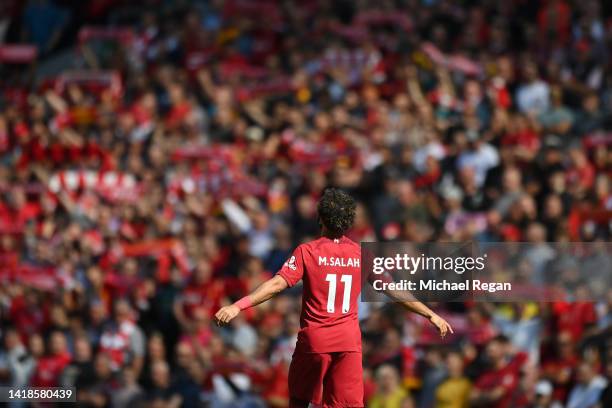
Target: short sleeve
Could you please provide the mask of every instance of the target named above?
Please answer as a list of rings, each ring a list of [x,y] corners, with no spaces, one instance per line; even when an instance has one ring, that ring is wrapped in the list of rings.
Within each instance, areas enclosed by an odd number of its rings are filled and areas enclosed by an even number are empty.
[[[287,283],[289,287],[293,287],[296,284],[303,278],[304,269],[303,248],[300,244],[294,251],[290,257],[283,265],[277,274],[283,278]]]

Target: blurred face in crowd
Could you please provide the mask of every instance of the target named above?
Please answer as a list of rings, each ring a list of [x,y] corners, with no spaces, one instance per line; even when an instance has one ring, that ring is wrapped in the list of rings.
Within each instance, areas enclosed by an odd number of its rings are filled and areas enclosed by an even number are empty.
[[[589,384],[596,375],[596,373],[591,363],[587,362],[582,362],[579,366],[577,372],[577,381],[582,384]]]
[[[426,352],[425,356],[425,360],[430,367],[435,367],[440,365],[443,364],[443,360],[441,352],[437,349],[436,348],[432,348]]]
[[[151,369],[151,377],[152,381],[156,387],[161,388],[165,388],[169,386],[170,373],[168,364],[164,361],[159,361],[154,363]]]
[[[582,167],[587,162],[586,157],[583,150],[578,148],[575,148],[571,149],[569,154],[573,164],[577,167]]]
[[[109,356],[105,353],[97,353],[94,363],[94,368],[96,375],[99,379],[105,379],[109,378],[112,374],[111,361]]]
[[[126,261],[123,268],[123,272],[125,276],[135,277],[138,273],[138,265],[135,259],[129,258],[131,259],[126,260]]]
[[[122,377],[124,385],[125,386],[132,386],[137,384],[138,379],[134,370],[128,367],[127,367],[122,370]]]
[[[450,377],[455,378],[463,376],[463,367],[464,365],[462,356],[458,353],[449,353],[446,359],[447,366],[448,372]]]
[[[67,344],[65,336],[60,332],[54,332],[50,338],[50,349],[51,353],[56,355],[61,354],[67,351]]]
[[[102,287],[103,283],[103,277],[102,272],[99,268],[92,266],[87,271],[87,277],[92,286],[98,289]]]
[[[549,195],[546,200],[545,205],[544,214],[547,219],[557,219],[563,215],[563,207],[561,199],[558,195]]]
[[[562,91],[560,87],[556,86],[551,89],[551,100],[553,105],[557,107],[561,106],[563,101],[562,98]]]
[[[212,356],[218,356],[223,355],[223,354],[225,350],[225,346],[223,341],[220,337],[216,336],[213,336],[210,341],[209,344],[208,349],[209,349]]]
[[[196,284],[205,284],[209,282],[212,274],[212,269],[210,264],[205,258],[200,258],[196,267],[194,274],[194,279]]]
[[[74,357],[76,361],[83,362],[88,361],[92,358],[92,353],[90,341],[85,337],[76,337],[74,345]]]
[[[396,390],[399,385],[399,376],[396,369],[390,365],[382,365],[376,372],[376,378],[378,387],[378,391],[382,394],[389,394]]]
[[[552,190],[556,193],[561,193],[565,192],[566,186],[566,181],[564,173],[560,172],[555,172],[550,176],[549,183],[549,184]]]
[[[524,68],[523,72],[526,82],[531,82],[535,81],[538,77],[538,70],[536,65],[532,63],[527,63]]]
[[[128,301],[124,300],[118,300],[115,304],[115,314],[117,321],[121,322],[126,320],[130,320],[132,317],[132,312],[131,307]]]
[[[401,408],[416,408],[416,404],[413,398],[412,397],[408,397],[404,399],[401,404]]]
[[[35,358],[44,355],[45,350],[44,341],[41,335],[37,334],[30,336],[29,343],[29,348],[30,352]]]
[[[104,304],[99,301],[97,301],[90,304],[90,319],[93,324],[100,324],[106,319],[107,315],[106,308]]]
[[[489,362],[495,367],[499,365],[505,359],[506,351],[506,345],[503,341],[495,340],[490,341],[486,348],[486,355]]]
[[[26,203],[26,198],[24,190],[20,188],[14,188],[10,193],[8,197],[8,202],[9,204],[14,210],[18,210],[22,208]]]
[[[522,187],[521,182],[521,175],[520,171],[516,168],[509,168],[504,172],[503,179],[504,189],[509,192],[520,191]]]
[[[10,330],[6,332],[4,340],[4,344],[6,349],[8,350],[12,350],[17,347],[21,344],[21,341],[17,332],[13,330]]]
[[[66,327],[68,324],[68,317],[67,317],[65,309],[60,305],[56,305],[52,308],[51,313],[51,319],[53,323],[56,327]]]
[[[541,243],[546,241],[546,231],[542,224],[537,223],[533,223],[529,225],[527,232],[527,240],[530,242]]]
[[[557,343],[559,351],[561,357],[569,357],[574,355],[574,342],[571,333],[567,332],[562,332],[558,334]]]
[[[199,307],[193,310],[193,321],[194,325],[193,326],[195,330],[202,330],[208,327],[209,323],[210,323],[209,314],[210,313],[208,309],[204,307]]]
[[[384,341],[384,348],[389,352],[395,351],[400,349],[401,347],[401,338],[400,333],[396,330],[391,330],[386,333]]]
[[[204,379],[204,371],[202,365],[198,360],[195,360],[191,359],[187,366],[187,371],[192,380],[199,384],[201,384]]]
[[[482,98],[482,94],[480,85],[477,81],[473,80],[466,81],[465,90],[465,97],[468,103],[479,103]]]
[[[583,99],[583,108],[586,112],[591,113],[597,112],[599,109],[599,99],[596,93],[591,93]]]
[[[397,185],[397,195],[400,202],[404,205],[409,205],[413,203],[415,199],[415,193],[413,185],[410,181],[406,180],[401,180]]]
[[[188,343],[182,342],[177,345],[176,350],[176,355],[177,365],[183,368],[187,368],[193,359],[194,355],[193,349]]]
[[[157,334],[150,337],[148,343],[148,356],[153,360],[165,359],[165,346],[161,335]]]

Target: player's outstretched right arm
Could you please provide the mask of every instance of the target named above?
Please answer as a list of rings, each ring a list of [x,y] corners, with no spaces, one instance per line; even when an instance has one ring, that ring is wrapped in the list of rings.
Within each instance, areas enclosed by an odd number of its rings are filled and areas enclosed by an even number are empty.
[[[288,287],[286,280],[282,276],[276,275],[259,286],[250,294],[231,305],[221,308],[215,315],[215,320],[218,325],[228,324],[233,319],[243,310],[250,307],[255,306],[270,299]]]

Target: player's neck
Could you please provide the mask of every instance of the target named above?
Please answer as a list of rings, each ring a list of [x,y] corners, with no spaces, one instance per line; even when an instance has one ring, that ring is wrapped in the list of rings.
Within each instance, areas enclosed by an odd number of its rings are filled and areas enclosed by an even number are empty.
[[[321,237],[327,238],[331,240],[336,239],[340,239],[345,235],[341,234],[334,234],[330,232],[325,229],[323,229],[321,233]]]

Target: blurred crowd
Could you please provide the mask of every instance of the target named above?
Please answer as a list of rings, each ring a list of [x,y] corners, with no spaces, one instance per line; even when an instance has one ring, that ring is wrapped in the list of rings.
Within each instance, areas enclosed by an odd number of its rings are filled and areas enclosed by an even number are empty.
[[[287,407],[287,370],[299,326],[300,290],[295,288],[260,306],[245,311],[228,329],[215,327],[210,320],[217,308],[242,297],[276,272],[296,245],[317,236],[316,201],[326,186],[342,187],[359,199],[357,218],[349,237],[357,241],[600,242],[610,241],[612,205],[610,178],[612,155],[612,7],[608,2],[592,0],[337,0],[333,1],[215,0],[69,1],[35,0],[1,2],[0,40],[35,44],[41,64],[67,51],[74,53],[60,74],[33,81],[32,66],[0,65],[0,383],[16,386],[74,386],[81,406],[104,407]],[[612,293],[598,302],[453,303],[433,305],[455,328],[455,335],[441,341],[424,320],[389,304],[360,304],[367,406],[375,408],[588,408],[612,406]]]

